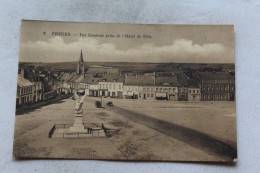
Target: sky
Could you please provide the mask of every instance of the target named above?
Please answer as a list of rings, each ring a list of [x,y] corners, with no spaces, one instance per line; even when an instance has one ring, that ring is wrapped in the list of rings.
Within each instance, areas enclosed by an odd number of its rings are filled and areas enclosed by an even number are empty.
[[[234,29],[232,25],[174,25],[130,24],[115,24],[93,23],[53,22],[35,21],[22,21],[21,27],[20,50],[19,62],[65,62],[78,61],[80,55],[80,51],[82,50],[85,62],[140,62],[163,63],[171,62],[182,63],[234,63]],[[133,38],[125,36],[130,34]]]

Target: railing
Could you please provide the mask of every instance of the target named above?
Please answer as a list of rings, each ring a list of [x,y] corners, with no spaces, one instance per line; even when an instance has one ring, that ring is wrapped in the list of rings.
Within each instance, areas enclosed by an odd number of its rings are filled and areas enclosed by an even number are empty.
[[[117,130],[105,128],[106,127],[102,124],[104,123],[83,123],[84,126],[87,131],[88,132],[62,132],[58,133],[58,132],[55,133],[55,130],[58,129],[67,129],[73,126],[73,124],[55,124],[52,128],[49,133],[49,138],[52,138],[54,133],[55,134],[58,135],[60,139],[61,138],[65,138],[69,136],[71,136],[71,138],[86,138],[86,135],[91,135],[88,137],[110,137],[115,133],[113,132],[117,132]],[[104,134],[105,132],[105,136],[100,134]],[[103,130],[103,132],[100,131]]]

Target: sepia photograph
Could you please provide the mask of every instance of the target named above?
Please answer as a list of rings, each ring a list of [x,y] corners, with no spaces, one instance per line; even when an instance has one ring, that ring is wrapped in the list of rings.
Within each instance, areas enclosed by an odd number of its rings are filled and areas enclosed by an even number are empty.
[[[159,24],[120,24],[37,21],[23,20],[21,23],[19,59],[16,100],[15,129],[13,148],[13,156],[18,159],[75,159],[98,160],[131,161],[169,161],[202,162],[237,162],[237,156],[235,65],[234,44],[234,25],[181,25]]]

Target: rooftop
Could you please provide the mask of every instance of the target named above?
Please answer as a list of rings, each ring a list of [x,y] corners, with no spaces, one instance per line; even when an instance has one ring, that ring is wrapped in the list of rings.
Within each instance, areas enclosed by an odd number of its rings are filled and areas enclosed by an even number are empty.
[[[34,84],[32,83],[28,80],[24,78],[21,74],[18,74],[18,85],[22,87],[32,86]]]
[[[150,75],[134,75],[130,76],[126,75],[125,80],[125,85],[131,85],[146,86],[154,86],[154,76]]]

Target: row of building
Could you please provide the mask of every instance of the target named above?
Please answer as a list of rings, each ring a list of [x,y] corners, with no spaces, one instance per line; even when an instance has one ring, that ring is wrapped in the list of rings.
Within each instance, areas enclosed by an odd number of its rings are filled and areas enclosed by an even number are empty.
[[[164,100],[175,101],[235,101],[235,76],[227,72],[217,71],[219,72],[201,72],[185,73],[185,71],[169,72],[152,72],[147,73],[119,70],[113,67],[96,66],[86,67],[83,58],[82,51],[80,56],[75,72],[67,72],[61,71],[57,72],[49,71],[44,71],[44,69],[26,68],[20,68],[18,76],[17,97],[17,105],[31,104],[55,97],[60,94],[72,94],[75,90],[84,89],[87,95],[95,97],[105,97],[127,99]]]
[[[75,89],[84,89],[89,96],[118,98],[131,99],[155,99],[160,100],[183,101],[231,101],[235,100],[235,80],[234,76],[227,72],[196,72],[189,76],[184,73],[186,72],[162,72],[144,73],[119,71],[116,68],[99,66],[85,68],[82,51],[76,69],[76,73],[63,73],[57,78],[59,82],[59,88],[61,93],[67,93],[71,92]]]
[[[27,68],[23,68],[23,67],[19,69],[18,76],[17,88],[16,101],[16,105],[18,106],[40,102],[54,97],[57,96],[57,78],[53,73],[45,71],[35,71],[35,69]]]
[[[86,94],[90,96],[101,97],[99,96],[115,98],[134,99],[155,99],[160,100],[183,101],[235,101],[235,84],[233,79],[227,74],[223,72],[219,72],[217,73],[202,73],[198,74],[198,79],[200,82],[189,84],[189,80],[187,76],[183,75],[186,79],[185,83],[178,83],[179,76],[184,74],[175,74],[174,76],[160,77],[156,73],[148,74],[131,75],[127,74],[121,75],[123,74],[103,74],[96,78],[94,74],[87,74],[80,76],[75,80],[76,74],[64,74],[58,77],[60,83],[58,87],[60,92],[65,94],[72,93],[74,89],[83,89],[88,93]],[[209,75],[217,77],[213,80],[212,79],[208,80],[207,77]],[[168,78],[169,80],[168,82],[161,82],[161,80],[165,80]],[[170,80],[175,80],[177,81],[173,83],[169,83]]]

